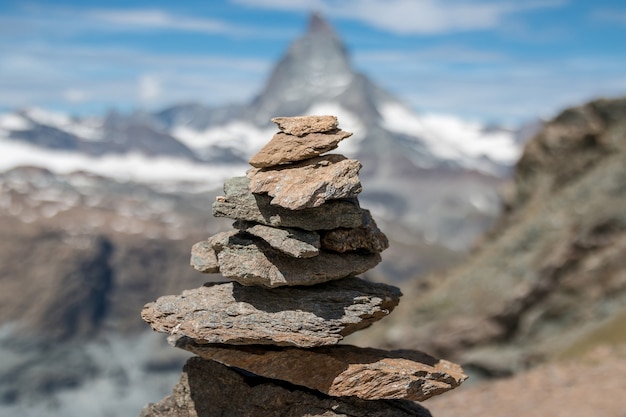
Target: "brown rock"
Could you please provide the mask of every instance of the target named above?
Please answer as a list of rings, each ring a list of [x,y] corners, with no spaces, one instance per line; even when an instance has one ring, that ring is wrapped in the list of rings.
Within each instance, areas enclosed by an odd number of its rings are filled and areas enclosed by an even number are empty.
[[[324,249],[342,253],[350,251],[361,250],[372,253],[380,253],[389,247],[389,242],[385,234],[377,227],[376,223],[368,210],[363,210],[363,224],[356,228],[339,228],[324,232],[322,236],[321,244]]]
[[[325,133],[310,133],[303,136],[296,136],[280,132],[274,135],[270,142],[265,145],[262,149],[249,160],[250,165],[259,168],[269,167],[299,161],[315,157],[337,148],[340,141],[352,135],[352,133],[340,130],[337,130]]]
[[[291,385],[249,375],[245,375],[213,361],[206,361],[197,357],[189,359],[184,367],[182,376],[171,395],[157,403],[146,406],[141,413],[140,417],[246,417],[255,416],[310,417],[366,417],[432,417],[427,410],[416,403],[406,400],[366,401],[351,397],[345,398],[328,397],[322,394],[298,389]]]
[[[285,166],[270,168],[254,168],[248,171],[247,175],[250,180],[249,186],[252,193],[259,194],[266,193],[273,197],[270,203],[287,209],[294,210],[317,207],[329,200],[351,198],[356,198],[362,189],[358,175],[361,165],[359,161],[345,158],[343,155],[331,154],[310,159]]]
[[[242,221],[236,221],[233,226],[239,229],[262,239],[272,247],[284,253],[297,258],[307,258],[319,255],[320,241],[320,236],[318,232],[309,231],[293,228],[278,228]]]
[[[191,339],[183,337],[175,342],[176,346],[189,351],[204,359],[217,361],[227,366],[243,369],[259,376],[288,382],[319,391],[332,396],[347,397],[352,396],[367,400],[392,399],[407,399],[415,401],[422,401],[457,387],[467,378],[460,366],[444,360],[439,360],[421,352],[405,350],[388,351],[344,345],[309,349],[293,348],[270,348],[258,346],[241,346],[209,345],[195,342]]]
[[[263,194],[252,194],[249,189],[249,179],[245,177],[235,177],[226,181],[224,185],[225,196],[219,197],[212,207],[214,216],[245,220],[276,227],[293,227],[311,231],[334,229],[340,227],[357,227],[362,224],[362,215],[361,210],[356,200],[331,200],[316,208],[295,211],[276,206],[270,205],[270,196]]]
[[[338,128],[338,124],[337,117],[333,116],[297,116],[293,117],[276,117],[271,119],[271,121],[278,125],[279,129],[285,133],[297,136],[302,136],[311,133],[318,133],[332,131]]]
[[[401,293],[398,288],[380,283],[371,283],[358,278],[347,278],[309,287],[283,287],[269,290],[257,287],[246,287],[234,282],[215,284],[208,283],[199,288],[185,291],[180,295],[159,297],[155,302],[146,304],[140,315],[156,331],[204,340],[209,343],[289,345],[303,347],[309,347],[336,344],[345,336],[366,327],[388,315],[398,303]]]

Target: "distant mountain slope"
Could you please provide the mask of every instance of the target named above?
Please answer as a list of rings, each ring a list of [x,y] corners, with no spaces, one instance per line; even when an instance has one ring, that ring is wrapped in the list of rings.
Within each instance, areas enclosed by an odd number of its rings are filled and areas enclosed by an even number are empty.
[[[382,222],[398,224],[412,242],[431,242],[457,249],[466,248],[490,223],[499,206],[496,188],[519,155],[520,147],[514,131],[461,120],[453,116],[417,114],[352,67],[347,50],[332,27],[318,15],[312,15],[307,31],[291,45],[275,67],[262,91],[251,103],[209,107],[199,104],[181,104],[153,113],[139,111],[126,115],[113,112],[104,117],[75,118],[35,109],[27,109],[0,116],[0,152],[12,156],[0,161],[0,171],[26,165],[39,166],[60,173],[82,170],[114,178],[175,187],[181,182],[198,182],[198,178],[210,178],[211,186],[216,187],[234,171],[245,171],[246,161],[278,130],[270,121],[271,117],[304,114],[333,114],[339,117],[341,127],[355,134],[340,145],[340,152],[364,162],[361,178],[364,184],[363,204],[375,210]]]
[[[425,350],[458,360],[477,370],[494,375],[510,373],[550,358],[579,355],[594,346],[605,343],[626,343],[626,167],[626,98],[617,100],[600,100],[566,110],[553,120],[529,143],[516,167],[514,181],[506,194],[505,210],[492,232],[461,266],[431,279],[430,285],[421,284],[408,294],[413,301],[404,312],[394,318],[406,321],[390,331],[404,339],[402,345],[409,343]]]

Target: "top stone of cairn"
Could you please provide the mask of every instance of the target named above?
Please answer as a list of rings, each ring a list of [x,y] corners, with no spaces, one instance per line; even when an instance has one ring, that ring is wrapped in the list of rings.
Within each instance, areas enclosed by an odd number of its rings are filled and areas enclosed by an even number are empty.
[[[278,125],[280,130],[285,133],[297,136],[303,136],[310,133],[321,133],[335,130],[338,126],[338,121],[336,116],[326,115],[328,116],[306,116],[284,117],[276,117],[271,119],[271,121]]]
[[[256,154],[248,161],[254,168],[266,168],[300,161],[315,157],[337,148],[339,142],[353,134],[337,128],[337,118],[333,116],[297,116],[295,117],[279,117],[271,119],[279,126],[281,132],[276,133],[270,141]]]

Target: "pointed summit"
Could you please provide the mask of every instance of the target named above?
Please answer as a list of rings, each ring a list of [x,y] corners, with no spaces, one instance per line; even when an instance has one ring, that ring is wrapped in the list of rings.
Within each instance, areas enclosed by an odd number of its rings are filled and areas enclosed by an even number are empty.
[[[275,67],[262,93],[257,97],[252,105],[252,115],[256,123],[266,124],[270,117],[304,115],[315,104],[336,101],[338,97],[354,86],[355,80],[359,77],[353,70],[345,47],[331,26],[318,13],[312,13],[307,31],[290,45],[286,53]]]
[[[308,28],[307,32],[308,34],[321,33],[329,33],[336,36],[334,31],[332,27],[328,23],[318,12],[314,12],[310,15]]]

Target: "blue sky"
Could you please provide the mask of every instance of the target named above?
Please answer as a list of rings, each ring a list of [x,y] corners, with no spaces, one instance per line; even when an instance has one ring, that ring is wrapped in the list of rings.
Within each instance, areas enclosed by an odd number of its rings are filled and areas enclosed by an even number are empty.
[[[327,18],[345,42],[357,70],[364,73],[419,112],[449,113],[486,122],[517,123],[539,116],[549,117],[560,109],[599,96],[614,97],[626,94],[626,2],[619,0],[309,0],[118,1],[16,1],[0,0],[0,110],[5,111],[30,105],[80,115],[97,114],[114,108],[126,111],[139,108],[157,109],[178,102],[198,101],[210,104],[247,101],[260,91],[272,67],[291,42],[305,30],[310,11],[315,10]]]

